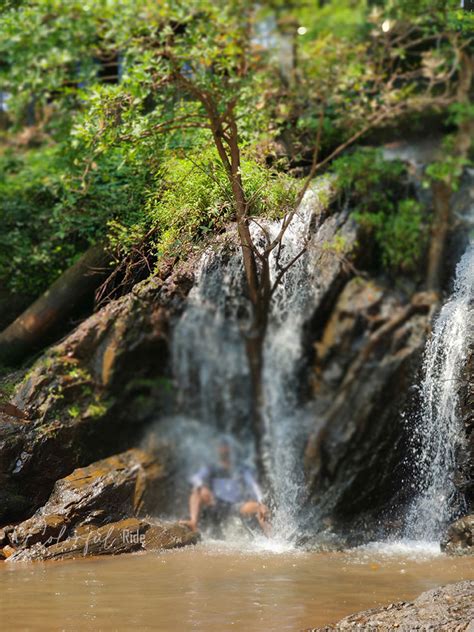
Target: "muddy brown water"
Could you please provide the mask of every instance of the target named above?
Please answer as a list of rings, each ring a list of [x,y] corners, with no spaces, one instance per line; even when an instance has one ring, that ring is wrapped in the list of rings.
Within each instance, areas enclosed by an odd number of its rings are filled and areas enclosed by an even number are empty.
[[[161,553],[148,553],[109,558],[83,559],[64,562],[0,564],[0,630],[5,631],[15,630],[54,631],[140,631],[144,630],[217,632],[296,631],[333,622],[350,613],[394,601],[411,599],[424,591],[445,583],[474,578],[472,558],[453,559],[436,553],[433,547],[414,549],[403,545],[377,546],[340,553],[306,553],[293,551],[277,546],[246,548],[242,550],[215,543],[206,543],[195,547]]]

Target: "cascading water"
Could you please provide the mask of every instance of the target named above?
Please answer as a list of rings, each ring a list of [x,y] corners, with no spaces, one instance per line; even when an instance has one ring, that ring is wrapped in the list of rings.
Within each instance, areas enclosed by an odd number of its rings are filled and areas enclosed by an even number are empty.
[[[245,330],[250,326],[250,305],[246,298],[240,249],[229,244],[216,252],[209,250],[202,257],[195,285],[190,293],[185,311],[174,329],[172,343],[172,367],[177,393],[178,415],[169,420],[168,427],[180,437],[179,443],[188,471],[213,458],[213,440],[219,432],[234,434],[244,459],[253,462],[253,441],[251,431],[251,384],[245,348]],[[306,407],[299,402],[299,374],[304,358],[302,346],[303,326],[313,313],[319,290],[314,257],[320,255],[324,237],[324,229],[314,229],[308,249],[286,273],[273,298],[264,350],[263,390],[264,408],[263,413],[271,456],[271,475],[277,510],[273,521],[275,534],[288,539],[295,530],[302,476],[301,455],[306,423],[312,417]],[[319,185],[308,192],[284,237],[280,255],[280,265],[285,266],[301,249],[307,236],[314,213],[327,200],[331,185],[330,180],[321,180]],[[277,236],[281,222],[266,222],[265,227],[271,237]],[[255,225],[252,229],[255,241],[262,237],[261,229]],[[271,265],[271,273],[274,280],[278,272],[274,256]]]
[[[474,302],[474,242],[471,242],[457,267],[454,290],[450,298],[441,310],[435,323],[432,336],[425,353],[423,382],[421,386],[421,412],[415,424],[412,455],[416,479],[416,496],[408,512],[406,534],[410,539],[438,541],[444,529],[452,516],[452,503],[456,490],[453,479],[456,463],[456,454],[464,439],[462,423],[459,413],[458,390],[462,370],[467,358],[468,349],[473,340]]]

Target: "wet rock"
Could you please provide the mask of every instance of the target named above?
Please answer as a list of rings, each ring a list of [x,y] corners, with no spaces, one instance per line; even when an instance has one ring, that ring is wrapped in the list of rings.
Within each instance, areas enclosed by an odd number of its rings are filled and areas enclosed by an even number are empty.
[[[200,536],[183,525],[175,523],[153,522],[131,518],[120,521],[115,522],[96,528],[91,526],[79,528],[76,533],[65,540],[48,546],[38,543],[28,549],[24,549],[16,552],[8,558],[8,562],[18,562],[46,560],[61,560],[103,555],[115,555],[146,550],[160,550],[180,547],[196,543]]]
[[[306,532],[299,535],[296,541],[296,546],[306,551],[313,552],[337,552],[346,550],[349,545],[347,539],[338,534],[334,533],[331,528],[316,528],[317,533]]]
[[[200,539],[200,534],[191,530],[190,528],[182,524],[178,523],[161,522],[155,521],[149,527],[146,531],[143,546],[144,550],[155,551],[165,549],[177,548],[197,543]]]
[[[444,552],[453,555],[474,555],[474,514],[459,519],[449,526],[446,534],[441,543],[441,547]]]
[[[10,535],[10,541],[18,547],[28,547],[40,542],[51,542],[59,539],[63,539],[68,526],[64,517],[59,515],[41,515],[35,514],[33,517],[21,523],[13,529]]]
[[[415,630],[458,632],[472,630],[472,623],[474,619],[474,581],[464,581],[425,592],[412,602],[399,602],[381,608],[377,608],[358,613],[345,618],[334,625],[309,630],[306,632],[326,632],[344,630],[364,630],[368,632],[391,632],[395,630],[402,632],[411,632]]]
[[[15,553],[15,549],[9,545],[5,545],[4,547],[0,549],[0,561],[5,561]]]
[[[318,404],[318,422],[306,446],[305,464],[310,506],[317,506],[319,517],[330,517],[347,535],[350,531],[371,538],[370,524],[374,524],[399,491],[406,451],[406,431],[400,411],[405,409],[420,364],[436,296],[424,292],[409,298],[385,284],[355,277],[346,284],[333,307],[329,318],[315,341],[316,352],[313,385]]]
[[[0,525],[28,517],[47,500],[55,482],[75,469],[133,446],[146,422],[153,418],[169,397],[167,366],[168,350],[167,342],[170,322],[177,317],[192,284],[192,268],[187,271],[175,271],[164,279],[156,278],[135,288],[133,292],[110,303],[85,321],[59,344],[53,347],[38,360],[19,385],[9,403],[15,410],[24,411],[29,421],[0,414]]]
[[[73,473],[57,482],[47,503],[31,518],[17,525],[8,535],[9,542],[18,548],[30,547],[38,543],[48,545],[67,539],[79,526],[90,525],[99,526],[134,516],[138,516],[162,510],[167,490],[167,473],[165,464],[156,457],[137,449],[132,449],[121,454],[96,462],[88,467],[76,469]]]
[[[454,481],[463,498],[463,508],[465,512],[465,505],[469,513],[474,513],[474,345],[472,345],[464,371],[459,391],[460,412],[464,428],[464,433],[465,439],[461,447],[457,456],[457,469],[455,474]]]

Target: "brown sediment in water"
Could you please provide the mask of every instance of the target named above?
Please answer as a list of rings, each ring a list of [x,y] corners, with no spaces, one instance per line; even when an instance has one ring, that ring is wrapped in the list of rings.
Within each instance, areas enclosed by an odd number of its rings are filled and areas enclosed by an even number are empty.
[[[157,630],[161,632],[188,630],[207,632],[296,631],[333,622],[351,613],[395,601],[412,599],[422,592],[445,583],[474,578],[473,560],[421,552],[415,556],[402,552],[388,554],[380,550],[365,549],[344,553],[325,553],[238,551],[204,544],[196,547],[158,554],[140,554],[105,559],[101,558],[54,563],[0,564],[0,626],[4,630],[67,631],[98,630]]]

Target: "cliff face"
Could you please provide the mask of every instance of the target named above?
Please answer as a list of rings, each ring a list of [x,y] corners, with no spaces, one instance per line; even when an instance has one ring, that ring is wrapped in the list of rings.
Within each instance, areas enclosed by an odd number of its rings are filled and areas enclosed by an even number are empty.
[[[355,518],[378,518],[382,509],[388,509],[395,496],[403,494],[404,460],[407,430],[401,413],[407,409],[411,395],[410,388],[415,381],[430,323],[431,307],[437,302],[434,296],[420,292],[408,297],[374,280],[355,278],[347,283],[337,299],[326,324],[314,345],[316,349],[313,384],[315,395],[319,400],[320,418],[309,439],[305,455],[308,491],[311,504],[317,506],[319,515],[347,528]]]

